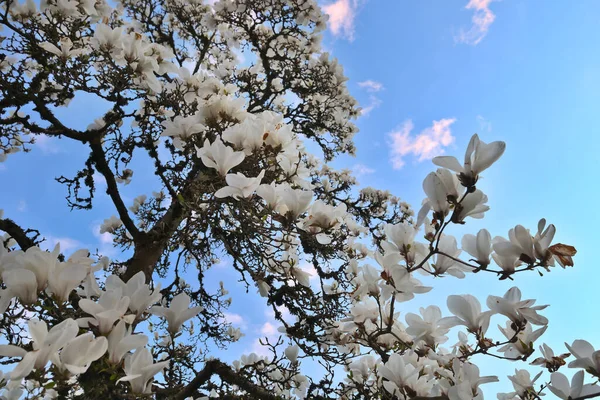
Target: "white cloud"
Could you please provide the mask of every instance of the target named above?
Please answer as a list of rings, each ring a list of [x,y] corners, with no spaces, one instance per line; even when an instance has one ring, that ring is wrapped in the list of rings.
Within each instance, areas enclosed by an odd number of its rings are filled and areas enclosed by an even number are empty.
[[[491,132],[492,128],[492,122],[486,119],[483,116],[479,115],[478,114],[476,118],[479,124],[481,130],[484,131]]]
[[[369,96],[369,104],[361,109],[360,115],[363,116],[367,116],[369,115],[371,111],[378,107],[382,104],[382,101],[378,98],[374,96]]]
[[[358,0],[336,0],[335,2],[322,6],[323,10],[329,17],[329,27],[334,36],[339,37],[343,37],[350,41],[354,40],[354,35],[355,27],[354,23],[358,6]]]
[[[225,322],[243,328],[241,329],[246,329],[247,325],[245,319],[240,315],[235,313],[231,313],[225,312],[224,314],[224,318],[222,318],[222,322]]]
[[[61,146],[57,143],[59,139],[45,135],[45,134],[34,135],[35,141],[35,145],[41,149],[44,154],[57,154],[61,152]]]
[[[92,232],[95,237],[99,240],[101,244],[105,245],[114,243],[113,242],[113,235],[107,232],[101,233],[100,232],[101,225],[97,224],[92,227]]]
[[[370,92],[377,92],[383,90],[384,88],[383,84],[379,82],[371,80],[367,80],[358,83],[358,86]]]
[[[81,247],[81,243],[75,239],[64,237],[45,236],[45,241],[39,246],[45,250],[53,250],[56,244],[60,244],[60,252],[64,254],[70,252],[70,251]]]
[[[354,164],[351,169],[357,177],[358,177],[374,173],[376,171],[375,170],[363,164]]]
[[[467,30],[461,29],[459,33],[454,38],[455,42],[459,43],[463,43],[471,45],[477,45],[486,35],[495,19],[495,14],[490,10],[489,5],[494,0],[469,0],[469,2],[465,8],[475,10],[472,19],[472,26]]]
[[[396,130],[388,134],[390,141],[389,145],[391,149],[390,154],[391,162],[394,169],[401,169],[405,163],[404,160],[405,156],[411,154],[418,157],[418,161],[430,159],[443,153],[445,147],[449,146],[454,140],[450,127],[456,120],[455,118],[447,118],[432,122],[432,126],[425,129],[416,135],[411,134],[414,126],[411,120],[407,120]]]
[[[262,326],[260,331],[263,336],[272,337],[277,335],[278,333],[276,326],[270,322],[265,322]]]
[[[19,212],[23,212],[27,210],[27,204],[25,200],[20,200],[18,204],[17,209]]]

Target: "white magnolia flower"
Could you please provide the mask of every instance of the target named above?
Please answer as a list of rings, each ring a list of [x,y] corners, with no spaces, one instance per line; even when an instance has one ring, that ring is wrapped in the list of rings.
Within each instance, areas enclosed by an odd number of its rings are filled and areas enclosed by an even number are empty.
[[[60,39],[59,47],[49,42],[43,42],[38,45],[48,52],[56,55],[65,60],[74,57],[78,56],[87,52],[85,48],[74,49],[72,41],[68,37]]]
[[[177,116],[172,120],[167,120],[162,122],[161,125],[165,128],[161,135],[161,136],[174,137],[174,143],[177,148],[183,148],[184,141],[194,135],[202,132],[207,128],[202,124],[197,116],[190,116],[186,117],[182,116]]]
[[[101,226],[100,225],[100,229],[99,233],[101,234],[106,233],[113,233],[122,225],[122,221],[117,217],[113,215],[109,218],[104,220]]]
[[[538,231],[533,239],[534,245],[534,253],[536,258],[541,261],[542,264],[546,266],[550,266],[554,265],[554,258],[551,252],[548,250],[551,244],[556,232],[556,227],[552,224],[545,228],[546,223],[546,219],[541,219],[538,224]]]
[[[77,321],[85,327],[88,323],[97,326],[101,334],[107,334],[112,330],[116,321],[123,318],[130,323],[135,319],[135,315],[125,315],[128,309],[130,298],[122,295],[122,289],[119,288],[103,292],[97,303],[89,299],[81,299],[78,304],[82,311],[93,316],[93,318],[83,318]]]
[[[481,310],[481,306],[476,297],[467,294],[462,296],[456,295],[449,296],[447,300],[447,305],[450,312],[456,316],[452,317],[447,317],[442,319],[442,323],[450,327],[458,325],[465,325],[469,331],[484,336],[489,326],[491,314],[489,311],[483,312]]]
[[[431,264],[431,269],[437,274],[443,274],[445,273],[463,279],[465,276],[464,272],[470,271],[471,268],[457,261],[462,251],[457,246],[456,238],[449,235],[442,235],[440,239],[438,248],[441,254],[436,254],[435,259]]]
[[[144,347],[136,349],[135,353],[126,356],[124,366],[125,376],[116,381],[118,382],[130,382],[133,393],[143,394],[152,392],[152,381],[154,376],[169,365],[169,360],[155,363],[149,350]]]
[[[164,317],[168,323],[168,331],[173,335],[179,331],[184,322],[193,317],[204,310],[204,308],[200,306],[189,308],[190,303],[190,299],[188,295],[184,293],[180,293],[172,299],[169,307],[155,306],[150,309],[150,313]]]
[[[131,327],[127,327],[125,322],[121,319],[108,336],[108,359],[111,364],[119,364],[126,354],[132,350],[146,346],[149,338],[143,334],[131,334]]]
[[[414,377],[417,377],[419,370],[409,363],[405,362],[404,357],[396,353],[391,355],[386,363],[378,368],[377,372],[380,377],[387,379],[382,382],[383,387],[390,393],[401,393],[400,388],[411,385],[415,381]]]
[[[311,206],[307,216],[301,223],[302,229],[315,235],[317,240],[321,244],[329,244],[331,241],[331,237],[323,231],[325,231],[338,228],[343,222],[347,209],[346,205],[342,203],[335,207],[327,204],[320,200],[316,200]]]
[[[277,193],[280,199],[278,210],[279,213],[283,215],[289,215],[291,219],[295,219],[308,209],[313,197],[313,192],[311,191],[299,189],[293,189],[288,185],[279,185],[277,191]]]
[[[484,213],[491,208],[487,205],[488,198],[481,190],[477,189],[472,193],[467,194],[464,199],[460,204],[458,211],[453,217],[453,221],[457,223],[463,223],[466,217],[470,217],[480,219],[484,217]]]
[[[245,156],[244,152],[236,151],[232,148],[224,144],[220,138],[217,138],[212,144],[206,139],[202,148],[197,148],[197,156],[200,157],[204,165],[210,168],[213,168],[217,170],[221,176],[226,176],[231,169],[232,168],[238,165],[244,160]]]
[[[503,297],[493,296],[489,296],[486,303],[492,312],[504,315],[509,318],[514,322],[521,325],[524,321],[528,321],[533,324],[538,325],[548,325],[548,319],[538,314],[537,311],[544,309],[549,305],[533,306],[535,300],[531,299],[525,300],[521,300],[521,292],[516,286],[507,291]]]
[[[149,285],[145,283],[145,275],[143,271],[140,271],[130,278],[126,284],[117,275],[110,275],[106,280],[106,284],[107,290],[120,289],[123,296],[129,297],[130,300],[128,308],[138,317],[152,305],[160,300],[162,296],[160,293],[160,283],[157,284],[153,291],[151,290]]]
[[[584,384],[584,371],[580,370],[573,376],[570,385],[567,378],[564,374],[557,372],[552,373],[551,378],[551,382],[548,387],[552,393],[556,395],[559,399],[568,400],[586,397],[596,397],[592,395],[600,394],[600,386],[593,384]]]
[[[394,246],[396,251],[403,255],[409,253],[410,249],[414,242],[417,231],[414,226],[405,221],[397,224],[385,224],[384,230],[386,237],[388,243]],[[385,248],[386,252],[393,250],[391,249]]]
[[[464,165],[461,165],[455,157],[449,156],[441,156],[433,158],[433,163],[444,168],[447,168],[458,173],[462,181],[465,186],[473,186],[477,181],[479,174],[489,167],[501,157],[504,152],[506,145],[504,142],[498,141],[487,144],[479,139],[478,135],[474,134],[470,141],[465,154]]]
[[[1,292],[1,303],[0,311],[4,312],[10,303],[10,301],[13,297],[17,297],[23,304],[32,304],[36,302],[38,297],[38,282],[35,275],[32,271],[21,268],[8,270],[2,273],[2,278],[7,288]]]
[[[564,343],[576,360],[569,362],[569,368],[583,368],[597,376],[600,376],[600,350],[596,350],[590,343],[584,340],[576,340],[570,345]]]
[[[545,333],[547,325],[534,331],[531,324],[527,323],[517,334],[513,327],[513,323],[507,320],[505,328],[498,326],[499,329],[508,340],[512,340],[516,337],[516,342],[511,342],[499,348],[497,351],[504,352],[504,356],[513,359],[522,356],[529,356],[533,351],[535,341]]]
[[[542,365],[549,369],[551,373],[552,372],[557,370],[561,366],[565,364],[564,359],[570,356],[570,353],[565,353],[555,357],[555,354],[551,347],[550,347],[544,343],[540,348],[540,352],[542,353],[542,357],[538,357],[529,364],[534,365]]]
[[[507,377],[511,380],[515,392],[507,393],[499,393],[497,397],[500,400],[506,400],[519,398],[520,399],[526,399],[530,397],[526,394],[533,392],[537,393],[534,387],[535,381],[541,376],[542,372],[538,373],[532,380],[529,371],[525,370],[515,370],[515,375]]]
[[[461,363],[458,358],[454,358],[452,364],[452,368],[454,376],[452,378],[456,385],[447,388],[447,392],[449,400],[483,400],[483,394],[479,386],[483,384],[500,381],[496,376],[487,376],[481,377],[479,368],[475,365],[467,362]],[[448,382],[444,380],[443,382]]]
[[[296,365],[299,352],[299,347],[296,345],[291,345],[286,348],[284,353],[285,353],[286,358],[292,363]]]
[[[95,25],[95,29],[94,36],[91,41],[91,45],[95,48],[100,50],[111,51],[115,54],[121,53],[116,51],[117,49],[121,50],[123,33],[123,27],[118,27],[114,29],[111,28],[107,25],[100,23]]]
[[[422,340],[430,347],[433,348],[437,344],[443,343],[448,339],[445,335],[450,329],[441,323],[442,321],[441,311],[439,307],[431,305],[426,308],[421,307],[420,312],[421,316],[411,313],[407,313],[405,318],[408,325],[405,332],[414,337],[415,342]]]
[[[247,178],[243,173],[231,174],[227,174],[226,179],[228,186],[223,187],[214,194],[218,198],[232,197],[237,200],[237,199],[250,197],[256,190],[259,186],[266,171],[262,170],[258,176],[254,178]]]
[[[12,380],[20,380],[28,375],[34,369],[43,369],[49,361],[52,355],[77,336],[78,330],[77,324],[74,320],[69,318],[54,326],[49,331],[45,322],[33,319],[28,322],[29,332],[32,339],[32,344],[33,350],[29,352],[17,346],[11,345],[0,345],[0,355],[7,357],[21,357],[22,359],[17,365],[10,375]]]
[[[56,365],[61,372],[67,371],[73,375],[78,375],[86,372],[92,362],[97,360],[105,354],[108,347],[108,343],[105,337],[94,338],[94,336],[90,331],[73,339],[67,343],[59,353],[54,353],[51,357],[52,363]]]
[[[67,301],[71,292],[83,282],[91,268],[92,260],[87,257],[89,251],[85,250],[81,250],[72,255],[66,262],[60,262],[56,263],[48,278],[48,289],[56,300],[61,303]]]
[[[431,209],[443,217],[447,216],[452,205],[449,201],[454,202],[458,202],[460,196],[464,189],[460,185],[458,178],[449,171],[445,169],[439,169],[435,172],[428,174],[423,183],[423,189],[427,197],[427,200],[419,214],[426,212]]]
[[[476,235],[468,234],[464,235],[461,242],[462,249],[472,256],[474,259],[480,266],[485,267],[490,264],[490,258],[492,251],[491,234],[485,229],[481,229]]]
[[[521,225],[518,225],[509,231],[509,240],[499,237],[495,237],[493,246],[494,250],[499,256],[516,258],[528,263],[533,263],[536,258],[534,252],[534,241],[529,231]]]

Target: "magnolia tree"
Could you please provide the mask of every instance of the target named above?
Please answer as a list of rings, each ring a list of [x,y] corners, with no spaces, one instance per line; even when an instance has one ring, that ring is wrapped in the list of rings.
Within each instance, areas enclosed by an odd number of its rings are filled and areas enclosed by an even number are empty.
[[[574,247],[553,242],[555,227],[542,220],[533,231],[518,224],[504,239],[483,229],[458,240],[448,232],[472,218],[482,218],[488,210],[486,195],[477,187],[479,177],[504,153],[504,142],[485,143],[473,135],[462,163],[452,156],[432,160],[440,168],[426,176],[423,186],[426,197],[415,219],[411,207],[386,191],[357,187],[349,171],[332,169],[327,163],[339,154],[353,153],[354,119],[361,111],[347,89],[341,66],[319,47],[326,20],[314,0],[222,0],[210,5],[200,0],[41,0],[2,0],[0,10],[0,162],[20,150],[27,151],[40,135],[77,142],[85,149],[85,162],[57,180],[64,185],[69,208],[90,210],[96,201],[98,176],[105,180],[105,195],[114,205],[115,215],[107,215],[100,232],[111,234],[120,255],[111,259],[84,249],[68,254],[40,249],[44,234],[15,222],[10,215],[0,216],[0,230],[5,232],[0,250],[2,398],[155,399],[482,399],[481,385],[499,380],[496,376],[481,376],[472,356],[485,355],[514,363],[513,392],[497,395],[501,399],[537,399],[550,392],[562,399],[580,400],[600,396],[600,352],[583,339],[567,344],[568,353],[556,352],[539,341],[549,322],[540,312],[544,309],[514,287],[505,294],[488,296],[485,309],[472,295],[454,295],[447,298],[448,317],[435,304],[410,314],[410,300],[432,289],[419,282],[417,275],[464,277],[476,273],[514,280],[517,273],[573,266]],[[222,321],[231,300],[224,285],[212,292],[206,284],[207,273],[223,253],[230,257],[242,286],[261,295],[281,325],[277,341],[264,340],[271,355],[248,354],[228,365],[213,351],[239,339],[243,332]],[[75,129],[60,109],[91,98],[99,98],[107,111],[85,129]],[[122,195],[123,187],[135,179],[134,169],[154,175],[156,185],[127,205]],[[301,262],[313,265],[318,279],[311,281]],[[459,335],[457,343],[443,348],[451,332]],[[571,381],[558,369],[578,368]],[[319,158],[304,149],[308,142],[321,153]],[[501,322],[499,330],[489,328],[491,319]],[[314,368],[301,367],[310,359]]]

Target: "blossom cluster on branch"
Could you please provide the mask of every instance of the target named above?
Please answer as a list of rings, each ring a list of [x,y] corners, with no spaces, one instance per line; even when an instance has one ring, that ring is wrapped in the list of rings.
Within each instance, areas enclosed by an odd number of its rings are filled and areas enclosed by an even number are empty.
[[[106,217],[98,233],[110,235],[121,254],[111,258],[82,249],[70,254],[40,249],[44,235],[0,214],[0,230],[5,232],[0,248],[0,361],[11,369],[0,377],[3,398],[155,399],[482,399],[481,385],[499,380],[496,376],[481,376],[473,356],[490,356],[520,365],[509,379],[515,390],[497,398],[532,400],[550,392],[562,399],[581,400],[600,396],[600,351],[582,339],[567,345],[568,353],[559,354],[539,340],[549,326],[541,305],[523,295],[517,285],[501,296],[489,295],[485,310],[477,298],[468,294],[449,296],[447,317],[436,304],[408,313],[410,300],[433,289],[420,280],[446,276],[476,279],[480,273],[514,281],[522,271],[550,272],[555,267],[573,267],[574,246],[554,242],[556,227],[542,219],[534,231],[518,224],[503,238],[483,229],[458,241],[448,230],[488,213],[487,197],[478,186],[480,175],[502,156],[506,144],[471,138],[462,163],[452,156],[433,159],[438,168],[423,180],[424,200],[416,216],[409,205],[387,191],[358,187],[350,171],[334,169],[327,163],[339,154],[355,152],[352,137],[360,110],[348,91],[341,66],[319,47],[326,19],[314,0],[221,0],[211,4],[198,0],[42,0],[0,0],[0,162],[9,161],[18,150],[26,151],[42,135],[83,144],[87,160],[70,175],[56,178],[67,190],[67,204],[73,209],[92,209],[97,195],[97,175],[105,181],[105,195],[114,205],[115,214]],[[271,355],[246,354],[230,365],[215,357],[214,351],[240,339],[244,332],[223,321],[232,299],[224,284],[212,292],[205,281],[223,254],[231,259],[242,286],[259,294],[281,325],[277,340],[263,340]],[[60,109],[92,97],[108,107],[82,131],[58,117]],[[150,172],[158,183],[127,205],[121,191],[141,174]],[[322,370],[314,374],[302,366],[306,360],[317,361]],[[566,366],[579,369],[570,382],[559,369]],[[542,368],[533,378],[523,362]],[[322,157],[307,150],[308,141],[316,144]],[[490,329],[492,318],[503,321],[496,332]],[[314,267],[314,278],[302,267],[305,262]],[[458,342],[444,346],[456,329]]]

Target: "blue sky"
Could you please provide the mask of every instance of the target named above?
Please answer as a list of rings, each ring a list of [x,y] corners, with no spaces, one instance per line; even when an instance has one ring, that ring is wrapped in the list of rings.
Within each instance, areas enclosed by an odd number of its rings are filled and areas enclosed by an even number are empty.
[[[600,101],[600,2],[592,1],[565,2],[460,0],[430,1],[337,0],[323,3],[332,17],[323,45],[343,64],[351,92],[368,112],[357,121],[360,131],[356,136],[357,156],[338,159],[334,166],[354,168],[362,185],[388,189],[417,208],[423,197],[421,181],[434,168],[428,158],[441,153],[462,156],[470,136],[476,131],[484,141],[505,140],[508,148],[501,160],[485,173],[479,186],[488,196],[491,209],[483,221],[474,221],[453,231],[457,236],[487,227],[493,235],[504,235],[518,223],[534,229],[542,216],[557,226],[557,241],[577,246],[576,267],[568,270],[556,269],[542,278],[535,273],[518,276],[516,282],[526,298],[536,298],[540,304],[552,304],[544,313],[551,322],[542,340],[562,352],[564,343],[583,337],[599,348],[600,322],[593,312],[596,301],[595,289],[600,276],[595,258],[597,229],[599,225],[597,171],[600,134],[597,118]],[[69,212],[64,201],[65,191],[53,178],[71,172],[74,164],[84,162],[78,144],[46,139],[36,144],[30,154],[12,154],[0,167],[0,180],[5,186],[0,192],[0,209],[23,226],[38,228],[51,242],[59,240],[73,249],[84,247],[110,252],[109,238],[98,235],[98,225],[116,211],[100,189],[93,212]],[[215,282],[222,279],[235,296],[229,317],[247,336],[222,357],[228,359],[238,358],[241,352],[256,350],[256,337],[273,332],[275,326],[260,298],[236,288],[237,276],[225,261],[213,270]],[[472,293],[484,302],[488,294],[501,295],[513,284],[479,274],[462,280],[447,278],[435,281],[436,289],[407,306],[412,312],[418,305],[439,304],[444,309],[446,295]],[[103,104],[77,102],[60,112],[76,127],[85,127],[104,112]],[[519,365],[480,360],[484,374],[506,375]],[[141,175],[136,183],[124,188],[127,205],[140,193],[152,194]],[[511,390],[505,378],[499,384],[489,385],[485,393]],[[424,151],[423,142],[432,147]]]

